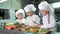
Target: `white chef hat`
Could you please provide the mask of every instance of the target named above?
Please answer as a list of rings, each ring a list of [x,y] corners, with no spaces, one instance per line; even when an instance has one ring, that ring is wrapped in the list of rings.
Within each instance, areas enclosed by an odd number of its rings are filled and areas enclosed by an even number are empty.
[[[16,18],[18,14],[21,13],[23,14],[23,17],[25,17],[25,13],[23,9],[18,9],[20,10],[17,10],[16,14]]]
[[[48,2],[45,1],[41,2],[38,6],[39,10],[44,10],[42,9],[49,11],[50,15],[53,15],[54,17],[54,7],[53,9],[52,5],[48,4]],[[40,14],[40,13],[39,12],[39,14]]]
[[[31,11],[35,12],[36,10],[35,6],[32,4],[30,4],[24,7],[25,12],[27,12]]]
[[[45,10],[49,11],[50,9],[49,10],[49,6],[48,2],[44,1],[42,2],[38,5],[39,10]]]

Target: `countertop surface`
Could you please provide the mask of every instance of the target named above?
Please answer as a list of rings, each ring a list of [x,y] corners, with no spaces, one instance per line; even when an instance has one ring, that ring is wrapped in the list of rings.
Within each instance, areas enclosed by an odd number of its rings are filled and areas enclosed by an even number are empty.
[[[0,30],[0,34],[24,34],[26,33],[15,31],[11,30],[1,29]]]
[[[22,32],[14,31],[12,30],[0,29],[0,34],[32,34],[34,33],[30,33]],[[59,32],[54,32],[54,34],[60,34]],[[36,34],[35,32],[34,34]]]

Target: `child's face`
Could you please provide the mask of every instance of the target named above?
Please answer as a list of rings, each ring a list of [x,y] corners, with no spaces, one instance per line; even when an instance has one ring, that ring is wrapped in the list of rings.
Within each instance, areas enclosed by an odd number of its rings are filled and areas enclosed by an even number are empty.
[[[17,16],[18,19],[22,19],[23,17],[22,13],[19,13]]]
[[[44,10],[40,10],[40,12],[44,17],[47,13],[48,15],[48,11]]]
[[[32,13],[34,12],[30,11],[25,14],[28,16],[32,16],[34,14]]]

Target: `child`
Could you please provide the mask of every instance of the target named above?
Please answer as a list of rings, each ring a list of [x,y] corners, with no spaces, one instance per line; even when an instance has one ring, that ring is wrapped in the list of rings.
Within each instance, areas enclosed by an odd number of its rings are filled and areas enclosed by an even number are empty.
[[[16,26],[17,30],[19,30],[24,31],[27,24],[26,25],[27,22],[25,18],[24,19],[25,15],[24,10],[23,9],[19,9],[16,13],[16,17],[17,17],[16,21],[18,24],[18,26]]]
[[[51,31],[53,31],[55,27],[55,20],[54,15],[50,14],[53,13],[51,12],[55,10],[47,3],[49,2],[44,1],[42,2],[38,5],[38,7],[40,11],[39,11],[42,15],[43,16],[42,21],[43,19],[43,25],[40,26],[40,28],[49,29]]]
[[[25,24],[26,26],[26,19],[24,18],[25,16],[25,14],[23,9],[19,9],[16,13],[16,18],[17,16],[16,22],[18,22],[20,24]]]
[[[34,11],[35,13],[36,9],[33,4],[28,4],[30,5],[25,6],[24,9],[26,13],[27,17],[28,18],[26,18],[29,26],[36,26],[40,24],[40,19],[38,15],[33,14]]]

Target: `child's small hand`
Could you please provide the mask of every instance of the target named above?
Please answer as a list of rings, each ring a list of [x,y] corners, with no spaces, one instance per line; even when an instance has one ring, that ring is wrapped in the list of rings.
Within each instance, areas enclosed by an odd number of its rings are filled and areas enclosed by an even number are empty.
[[[25,29],[24,28],[20,28],[21,31],[25,31]]]
[[[41,24],[37,24],[37,26],[41,26]]]

